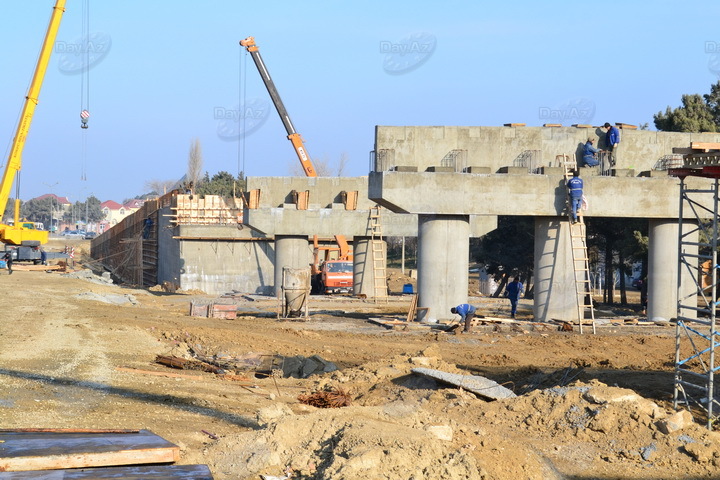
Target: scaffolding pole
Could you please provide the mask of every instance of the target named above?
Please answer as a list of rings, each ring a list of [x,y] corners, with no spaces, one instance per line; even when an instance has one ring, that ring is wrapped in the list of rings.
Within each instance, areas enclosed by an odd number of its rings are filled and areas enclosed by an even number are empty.
[[[674,409],[685,408],[693,413],[705,412],[707,429],[712,429],[720,411],[720,403],[714,382],[714,374],[717,369],[715,358],[715,350],[718,345],[718,334],[716,326],[718,283],[718,249],[720,233],[718,226],[718,203],[720,168],[715,166],[691,169],[685,168],[670,169],[670,174],[680,178],[680,191],[678,249],[678,284],[675,365],[673,402]],[[687,176],[712,179],[700,188],[686,184]],[[683,285],[683,280],[695,282],[693,286]],[[695,234],[699,234],[697,241],[690,241]]]

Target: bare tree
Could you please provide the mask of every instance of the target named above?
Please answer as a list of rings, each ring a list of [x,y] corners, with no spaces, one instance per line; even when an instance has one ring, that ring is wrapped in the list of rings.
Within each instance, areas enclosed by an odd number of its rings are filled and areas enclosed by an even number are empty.
[[[145,189],[151,192],[155,192],[156,194],[161,195],[165,194],[175,186],[177,182],[176,180],[164,180],[154,179],[145,182]]]
[[[338,160],[337,165],[337,169],[336,169],[338,177],[342,176],[349,161],[349,156],[346,152],[342,152]]]
[[[186,178],[186,182],[191,183],[196,186],[198,185],[202,172],[203,166],[203,161],[201,145],[199,139],[195,138],[191,144],[188,157],[188,164]]]

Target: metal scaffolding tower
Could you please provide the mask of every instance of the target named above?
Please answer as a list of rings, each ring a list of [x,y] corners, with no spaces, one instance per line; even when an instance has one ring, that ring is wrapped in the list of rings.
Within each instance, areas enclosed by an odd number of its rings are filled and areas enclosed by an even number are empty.
[[[718,368],[715,358],[715,350],[718,345],[718,335],[716,322],[718,299],[718,247],[720,240],[718,217],[720,166],[706,166],[701,168],[670,168],[670,174],[680,178],[679,238],[678,247],[678,302],[676,332],[675,371],[673,403],[676,409],[683,407],[693,412],[705,412],[707,419],[707,427],[711,429],[718,418],[720,403],[713,376]],[[686,177],[704,177],[711,180],[699,186],[686,184]],[[687,282],[690,277],[694,283],[694,288],[682,284],[683,278]],[[698,241],[689,241],[698,235]]]

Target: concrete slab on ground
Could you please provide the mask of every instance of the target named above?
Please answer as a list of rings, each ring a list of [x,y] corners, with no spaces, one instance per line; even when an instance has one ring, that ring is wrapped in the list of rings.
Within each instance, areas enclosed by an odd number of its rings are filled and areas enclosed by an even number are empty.
[[[512,398],[517,397],[513,392],[491,380],[481,376],[456,374],[433,369],[418,367],[420,368],[413,368],[412,372],[462,388],[482,397],[494,400],[506,398]]]

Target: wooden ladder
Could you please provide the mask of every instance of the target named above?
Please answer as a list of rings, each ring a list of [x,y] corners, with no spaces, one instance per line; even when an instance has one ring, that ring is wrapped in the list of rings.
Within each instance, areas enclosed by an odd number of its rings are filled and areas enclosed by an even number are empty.
[[[584,217],[581,211],[578,211],[578,223],[572,223],[572,207],[569,192],[568,190],[566,197],[566,207],[570,236],[577,307],[579,328],[582,335],[583,331],[583,325],[586,309],[589,309],[593,333],[596,334],[596,327],[594,313],[594,307],[592,297],[592,291],[590,282],[589,259],[586,241],[586,226],[584,223]],[[563,163],[564,167],[565,186],[573,175],[573,171],[576,167],[576,163],[568,161],[568,155]]]
[[[371,252],[372,256],[373,272],[373,297],[375,302],[382,301],[388,302],[388,293],[386,275],[386,258],[384,246],[381,218],[381,207],[376,204],[370,211]]]

